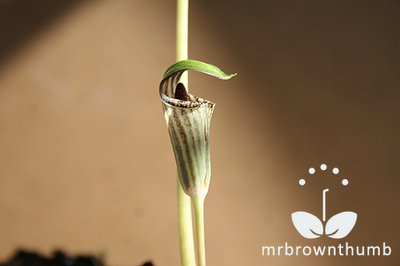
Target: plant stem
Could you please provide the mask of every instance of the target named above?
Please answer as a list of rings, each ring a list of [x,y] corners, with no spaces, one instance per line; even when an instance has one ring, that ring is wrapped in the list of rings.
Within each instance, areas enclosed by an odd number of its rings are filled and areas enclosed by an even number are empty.
[[[183,266],[195,266],[196,262],[194,245],[193,228],[192,220],[191,199],[183,190],[178,175],[178,215],[179,237],[180,242],[181,264]],[[177,0],[177,9],[176,32],[176,60],[179,61],[188,59],[188,22],[189,4],[189,0]],[[188,77],[186,72],[182,76],[180,81],[184,84],[188,91]]]
[[[205,266],[206,264],[205,251],[205,244],[204,223],[204,202],[205,196],[199,196],[201,197],[196,197],[192,198],[193,203],[194,207],[196,223],[197,248],[198,256],[198,266]]]
[[[177,10],[176,33],[176,60],[179,61],[188,59],[188,27],[189,5],[189,0],[177,0]],[[186,71],[182,76],[180,81],[184,84],[188,91],[188,76]]]
[[[191,205],[191,199],[183,190],[178,176],[178,213],[179,235],[180,244],[181,262],[181,266],[195,266],[196,264],[194,245],[193,230],[192,220]]]

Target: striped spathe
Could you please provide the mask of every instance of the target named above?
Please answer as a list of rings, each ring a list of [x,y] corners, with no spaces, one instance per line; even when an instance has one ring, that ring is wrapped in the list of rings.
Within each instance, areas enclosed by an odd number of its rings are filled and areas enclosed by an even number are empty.
[[[165,118],[174,152],[179,177],[183,190],[191,197],[205,196],[208,191],[211,174],[210,149],[209,138],[211,119],[215,107],[215,103],[190,94],[186,90],[183,84],[179,82],[183,72],[190,69],[196,70],[222,79],[228,79],[234,75],[227,75],[214,66],[194,60],[184,60],[176,63],[168,68],[160,85],[160,94]]]

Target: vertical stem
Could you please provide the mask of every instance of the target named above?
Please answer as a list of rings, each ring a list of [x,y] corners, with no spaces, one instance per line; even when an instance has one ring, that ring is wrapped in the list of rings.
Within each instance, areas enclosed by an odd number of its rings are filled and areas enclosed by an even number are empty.
[[[205,251],[205,244],[204,223],[204,196],[199,196],[201,197],[196,197],[192,198],[193,203],[194,207],[196,223],[197,248],[198,256],[198,266],[205,266],[206,264]]]
[[[188,59],[188,27],[189,5],[189,0],[177,0],[177,7],[176,40],[176,61],[184,60]],[[186,89],[188,89],[188,77],[186,71],[182,76],[180,81],[185,85]]]
[[[182,266],[196,266],[193,231],[191,205],[191,201],[190,197],[186,195],[181,186],[178,175],[178,214],[179,234],[180,244],[181,262]],[[179,61],[188,59],[188,22],[189,4],[189,0],[177,0],[177,10],[176,33],[176,60]],[[185,85],[186,89],[188,89],[188,77],[186,72],[182,76],[180,81]]]
[[[193,229],[191,207],[191,199],[183,190],[178,176],[177,184],[178,186],[178,214],[179,236],[180,243],[181,265],[184,266],[195,266],[196,264],[194,244]]]

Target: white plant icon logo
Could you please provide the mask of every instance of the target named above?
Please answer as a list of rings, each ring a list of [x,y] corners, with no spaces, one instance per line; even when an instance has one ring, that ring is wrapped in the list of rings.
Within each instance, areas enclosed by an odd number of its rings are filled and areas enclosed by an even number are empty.
[[[314,239],[320,237],[324,234],[330,238],[339,239],[346,237],[351,231],[356,224],[357,216],[356,212],[346,211],[337,214],[333,216],[326,222],[325,227],[325,233],[323,224],[326,220],[326,196],[329,189],[325,189],[322,191],[323,195],[322,199],[323,201],[323,216],[322,221],[314,215],[303,211],[300,211],[292,213],[292,221],[295,227],[300,234],[304,237],[310,239]],[[323,164],[319,167],[323,171],[327,170],[327,165]],[[339,173],[339,169],[335,167],[332,171],[335,175]],[[302,187],[306,183],[304,179],[300,179],[299,183]],[[342,183],[345,187],[348,184],[348,180],[343,178]],[[309,172],[311,174],[315,174],[315,169],[310,167]]]

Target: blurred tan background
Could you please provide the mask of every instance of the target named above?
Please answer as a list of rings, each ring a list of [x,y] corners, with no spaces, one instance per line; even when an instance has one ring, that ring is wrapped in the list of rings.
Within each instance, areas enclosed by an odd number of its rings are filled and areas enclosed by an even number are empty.
[[[400,2],[394,0],[372,1],[218,1],[205,0],[190,2],[190,58],[215,64],[228,73],[238,72],[238,76],[227,82],[195,73],[190,74],[190,92],[217,103],[211,129],[212,181],[206,204],[206,242],[208,265],[326,265],[377,265],[394,266],[400,263],[399,165],[400,155],[400,76]],[[9,258],[18,247],[50,254],[57,247],[73,253],[105,253],[107,265],[138,265],[149,259],[159,266],[179,265],[176,198],[176,168],[158,94],[158,86],[165,69],[175,61],[175,1],[49,1],[21,1],[1,0],[0,8],[0,261]],[[327,218],[346,209],[358,213],[357,225],[345,239],[336,240],[325,237],[309,241],[298,234],[291,221],[290,214],[301,209],[321,217],[322,190],[328,187]],[[348,243],[353,246],[382,246],[383,241],[392,248],[391,256],[261,256],[262,246],[280,246],[286,243],[293,246],[322,246]],[[313,177],[308,174],[309,167],[318,168],[321,163],[341,169],[339,175],[318,171]],[[342,178],[350,180],[347,187],[339,185]],[[302,178],[307,182],[303,188],[297,182]]]

